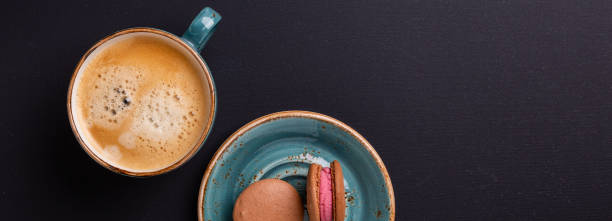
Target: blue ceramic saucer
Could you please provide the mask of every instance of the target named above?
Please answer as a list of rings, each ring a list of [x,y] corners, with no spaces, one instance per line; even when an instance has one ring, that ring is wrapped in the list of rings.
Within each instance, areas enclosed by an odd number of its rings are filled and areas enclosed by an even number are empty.
[[[316,113],[303,111],[286,111],[263,116],[245,125],[229,137],[216,152],[209,164],[204,175],[200,189],[198,201],[198,217],[200,221],[231,221],[234,203],[238,196],[248,185],[261,179],[276,178],[289,182],[297,189],[305,203],[305,193],[306,177],[310,163],[314,162],[327,167],[332,160],[337,160],[341,163],[345,181],[346,220],[395,220],[395,206],[393,190],[388,173],[381,159],[371,145],[359,134],[347,125],[331,117]]]

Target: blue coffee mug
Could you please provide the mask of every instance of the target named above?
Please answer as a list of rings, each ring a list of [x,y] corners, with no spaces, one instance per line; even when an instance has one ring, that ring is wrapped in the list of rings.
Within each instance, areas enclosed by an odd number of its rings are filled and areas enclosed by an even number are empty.
[[[217,99],[215,85],[210,71],[207,65],[199,53],[213,34],[216,26],[221,20],[220,14],[207,6],[201,11],[191,23],[186,32],[180,37],[168,32],[155,28],[143,27],[131,28],[119,31],[104,38],[98,42],[87,51],[80,60],[72,76],[69,87],[67,105],[70,124],[77,140],[88,155],[95,161],[104,167],[112,171],[123,175],[139,177],[144,177],[162,174],[178,168],[195,155],[204,143],[212,128],[216,113]],[[74,85],[79,83],[79,76],[90,59],[92,54],[96,55],[96,50],[103,47],[106,44],[112,44],[114,39],[128,37],[133,34],[148,35],[153,35],[167,40],[188,54],[198,64],[205,76],[203,76],[206,82],[204,83],[210,104],[208,120],[196,144],[180,159],[174,163],[166,167],[151,171],[140,171],[121,167],[112,163],[99,154],[87,140],[77,122],[79,113],[74,109],[78,88]]]

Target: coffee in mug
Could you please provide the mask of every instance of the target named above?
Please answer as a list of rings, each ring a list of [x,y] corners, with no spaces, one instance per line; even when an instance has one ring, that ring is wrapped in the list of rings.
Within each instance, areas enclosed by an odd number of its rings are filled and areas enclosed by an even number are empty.
[[[160,174],[179,167],[197,152],[210,132],[214,118],[216,107],[216,97],[214,85],[209,69],[198,53],[210,36],[220,18],[211,8],[205,8],[192,23],[185,35],[181,38],[161,30],[149,28],[135,28],[123,30],[105,38],[92,47],[80,61],[71,81],[68,96],[68,110],[71,125],[79,142],[83,148],[94,160],[112,171],[131,176],[150,176]]]
[[[78,113],[77,126],[83,129],[83,133],[95,151],[112,164],[133,170],[153,170],[166,167],[181,158],[197,143],[208,120],[211,98],[206,94],[208,90],[202,69],[198,65],[189,55],[173,44],[155,35],[141,33],[117,40],[99,51],[85,67],[77,86],[75,109]]]

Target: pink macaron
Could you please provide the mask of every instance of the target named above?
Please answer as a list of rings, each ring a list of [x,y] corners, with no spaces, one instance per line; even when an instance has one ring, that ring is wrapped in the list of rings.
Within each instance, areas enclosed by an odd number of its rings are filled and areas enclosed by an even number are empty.
[[[342,170],[339,161],[333,161],[327,169],[318,164],[311,164],[307,178],[307,209],[310,221],[342,221],[345,217],[345,208],[346,206],[344,198],[345,193]]]

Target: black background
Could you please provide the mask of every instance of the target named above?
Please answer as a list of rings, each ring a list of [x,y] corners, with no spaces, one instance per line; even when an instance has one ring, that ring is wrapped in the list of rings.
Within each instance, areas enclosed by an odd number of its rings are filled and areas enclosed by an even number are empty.
[[[196,220],[197,192],[206,166],[218,146],[235,130],[256,117],[281,110],[298,109],[320,112],[346,122],[367,138],[377,150],[387,166],[395,189],[397,220],[609,220],[612,216],[612,72],[612,3],[608,1],[471,0],[463,1],[408,0],[396,1],[278,1],[256,0],[232,1],[113,1],[14,1],[2,3],[1,24],[2,40],[0,93],[2,97],[0,127],[1,149],[0,215],[9,220]],[[98,165],[88,157],[75,140],[68,123],[65,103],[68,84],[74,67],[84,52],[98,40],[115,31],[133,26],[151,26],[181,35],[193,17],[205,6],[211,6],[222,14],[223,20],[202,54],[212,71],[218,88],[218,116],[212,133],[200,153],[175,172],[147,179],[137,179],[117,175]]]

